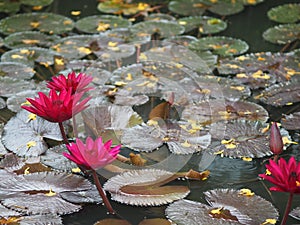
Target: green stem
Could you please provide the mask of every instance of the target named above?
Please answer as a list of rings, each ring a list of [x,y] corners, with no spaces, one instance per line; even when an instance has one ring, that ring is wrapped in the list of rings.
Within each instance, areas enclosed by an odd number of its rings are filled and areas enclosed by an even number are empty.
[[[284,215],[282,220],[281,225],[285,225],[290,211],[292,205],[293,195],[294,193],[291,192],[289,196],[289,197],[286,207]]]
[[[115,214],[115,212],[112,207],[101,185],[97,174],[95,170],[92,169],[92,173],[95,184],[100,195],[102,199],[104,204],[108,210],[110,214]]]
[[[66,135],[62,122],[57,123],[59,124],[59,126],[63,139],[63,140],[66,145],[70,143],[69,142]]]

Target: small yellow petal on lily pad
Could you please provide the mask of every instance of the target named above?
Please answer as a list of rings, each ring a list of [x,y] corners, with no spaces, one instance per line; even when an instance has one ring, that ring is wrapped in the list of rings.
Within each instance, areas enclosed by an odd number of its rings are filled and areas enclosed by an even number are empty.
[[[239,190],[239,194],[244,196],[251,197],[255,195],[256,194],[249,189],[245,188],[244,188]]]
[[[221,151],[214,152],[214,155],[222,155],[224,152],[224,150],[219,150]]]
[[[71,11],[71,15],[76,16],[80,15],[81,13],[82,12],[78,10],[76,11]]]
[[[55,196],[56,194],[56,192],[54,192],[50,189],[48,193],[44,194],[47,196],[52,197],[50,196]]]
[[[249,162],[253,160],[251,157],[242,157],[243,162],[244,161],[248,161]]]
[[[261,225],[275,224],[276,224],[277,220],[275,219],[266,219],[265,222],[264,221]]]
[[[212,214],[221,214],[223,207],[215,209],[213,209],[209,212]]]
[[[265,174],[267,175],[271,175],[271,172],[267,169],[266,168]]]
[[[139,59],[142,60],[147,60],[147,56],[143,53],[142,52],[139,56]]]
[[[26,145],[28,149],[32,147],[36,146],[36,142],[34,141],[29,141],[29,143],[28,141]]]
[[[298,142],[295,142],[289,139],[289,137],[285,136],[283,138],[282,136],[283,143],[286,144],[298,144]]]
[[[24,171],[24,173],[25,175],[30,174],[30,170],[29,172],[30,168],[31,167],[27,167]]]
[[[189,144],[187,140],[183,143],[180,144],[184,147],[188,147],[187,148],[191,146],[190,142]]]
[[[72,168],[72,172],[75,173],[80,173],[81,171],[82,170],[78,167],[74,168]]]
[[[36,114],[30,113],[28,116],[28,120],[31,121],[32,120],[36,120]]]

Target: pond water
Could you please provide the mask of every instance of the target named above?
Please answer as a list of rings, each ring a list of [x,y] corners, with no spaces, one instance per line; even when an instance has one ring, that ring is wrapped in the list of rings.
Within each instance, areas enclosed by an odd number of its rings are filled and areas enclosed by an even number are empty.
[[[259,159],[255,159],[250,162],[239,159],[232,159],[224,157],[199,154],[195,154],[189,159],[187,163],[182,159],[181,171],[192,169],[199,171],[207,169],[211,173],[209,178],[205,181],[177,180],[171,184],[187,185],[191,191],[187,198],[188,199],[205,203],[203,192],[217,188],[232,188],[237,189],[244,188],[248,188],[274,204],[282,216],[289,194],[273,192],[271,196],[266,188],[267,183],[257,179],[258,173],[263,173],[265,169],[264,164],[267,158]],[[263,39],[261,34],[268,28],[277,24],[267,18],[266,13],[269,9],[275,6],[286,3],[300,3],[296,0],[264,0],[266,1],[255,6],[247,6],[244,11],[235,15],[228,16],[224,19],[228,24],[227,29],[218,34],[242,39],[248,43],[250,48],[247,52],[262,52],[269,51],[276,52],[281,50],[282,46],[269,43]],[[94,0],[57,0],[46,10],[48,11],[64,15],[76,20],[86,16],[100,14],[96,7],[98,2]],[[136,225],[145,218],[165,218],[165,210],[167,206],[147,207],[143,207],[131,206],[111,201],[113,207],[121,217]],[[106,208],[101,205],[87,204],[79,212],[63,216],[63,224],[68,225],[91,225],[99,220],[113,216],[107,214]],[[282,113],[299,110],[300,104],[294,104],[293,107],[275,107],[263,105],[268,111],[270,115],[270,121],[279,121]],[[288,159],[292,154],[298,161],[300,160],[299,145],[293,145],[284,152],[284,158]],[[296,195],[293,202],[292,209],[300,206],[300,196]],[[289,217],[287,224],[300,224],[299,220]],[[294,141],[299,141],[299,133],[290,133]],[[82,12],[79,16],[72,16],[70,13],[77,10]],[[137,110],[142,111],[142,106]],[[106,179],[102,179],[103,184]],[[177,162],[181,163],[180,158]]]

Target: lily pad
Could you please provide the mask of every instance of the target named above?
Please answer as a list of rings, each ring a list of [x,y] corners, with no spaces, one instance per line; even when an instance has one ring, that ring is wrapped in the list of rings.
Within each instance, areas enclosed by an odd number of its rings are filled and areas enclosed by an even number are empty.
[[[249,48],[248,44],[244,41],[237,39],[229,37],[219,36],[215,36],[213,37],[207,37],[201,38],[196,41],[191,42],[189,46],[190,50],[209,50],[213,52],[215,54],[222,56],[230,56],[237,55],[245,53],[248,49]]]
[[[282,125],[285,129],[290,130],[300,130],[300,112],[296,112],[288,115],[283,115],[282,119],[281,120]]]
[[[159,21],[163,20],[168,21],[175,21],[176,19],[176,18],[168,14],[158,13],[153,13],[151,14],[146,17],[145,18],[146,21],[150,20]]]
[[[201,34],[212,34],[220,32],[226,29],[227,25],[227,23],[220,19],[212,17],[202,16],[204,17],[199,16],[195,16],[193,17],[188,17],[180,18],[178,21],[179,24],[184,26],[185,28],[185,32],[189,32],[195,29]]]
[[[269,19],[280,23],[296,23],[299,19],[300,21],[300,4],[294,4],[290,3],[288,4],[280,5],[276,7],[271,8],[267,13]]]
[[[99,193],[95,185],[92,189],[81,191],[72,192],[68,191],[69,192],[64,192],[60,193],[60,196],[67,201],[73,203],[77,204],[88,203],[94,203],[98,204],[103,202],[102,198],[99,195]]]
[[[144,11],[150,10],[150,5],[145,3],[129,3],[121,1],[117,1],[109,0],[107,1],[98,3],[97,9],[101,12],[105,13],[120,14],[128,15],[137,14]]]
[[[3,54],[2,53],[1,60],[3,62],[16,62],[21,63],[33,68],[36,62],[47,67],[54,64],[54,56],[60,55],[60,54],[51,50],[45,48],[33,47],[28,47],[26,48],[19,48],[8,51]]]
[[[138,23],[132,26],[132,31],[135,33],[143,32],[148,34],[155,35],[153,34],[159,35],[159,38],[164,38],[178,35],[183,33],[184,31],[184,27],[175,22],[169,21],[156,21],[152,20],[154,21],[146,21]]]
[[[51,148],[43,154],[41,156],[41,163],[50,167],[54,169],[54,170],[65,171],[73,171],[71,170],[79,167],[76,164],[64,157],[62,153],[68,151],[65,145],[59,145]]]
[[[300,207],[296,207],[298,208],[293,209],[290,213],[289,215],[294,218],[298,220],[300,220]]]
[[[279,44],[285,44],[290,43],[296,40],[299,40],[300,30],[300,24],[283,24],[285,25],[280,25],[267,29],[263,34],[263,38],[268,41],[272,43]]]
[[[20,79],[30,79],[34,76],[35,72],[32,68],[23,64],[15,62],[0,62],[0,76],[6,76],[15,78]]]
[[[85,17],[79,20],[75,23],[75,27],[80,31],[87,33],[98,33],[103,32],[107,30],[119,28],[126,28],[130,26],[131,26],[131,22],[128,20],[121,18],[123,17],[108,15],[93,15],[95,16],[91,16]]]
[[[182,119],[189,120],[193,120],[203,124],[210,124],[219,121],[223,121],[239,119],[257,121],[257,120],[265,122],[268,118],[268,112],[261,106],[257,104],[251,102],[243,101],[233,101],[214,99],[216,100],[210,100],[206,102],[202,102],[195,104],[191,105],[187,105],[184,109],[182,113]]]
[[[162,186],[172,180],[173,173],[167,171],[155,169],[145,169],[143,170],[134,170],[122,173],[111,178],[104,184],[104,189],[110,192],[112,200],[127,204],[141,206],[156,206],[166,204],[183,198],[187,196],[190,192],[188,187],[184,186],[177,186],[173,185],[167,186]],[[138,177],[140,179],[135,179]]]
[[[219,1],[203,0],[202,2],[209,5],[207,10],[215,14],[223,16],[227,16],[231,15],[236,14],[244,10],[244,5],[242,1],[237,1],[225,0]]]
[[[201,126],[195,124],[193,129],[193,125],[187,122],[183,122],[179,124],[174,124],[167,126],[160,126],[155,123],[151,126],[146,124],[138,125],[131,128],[125,129],[121,138],[121,143],[125,146],[130,148],[136,151],[146,152],[150,152],[157,149],[165,143],[170,151],[175,154],[191,154],[197,152],[199,152],[208,147],[211,141],[211,135],[205,131],[201,131]],[[149,123],[151,123],[151,119]]]
[[[168,9],[173,12],[182,15],[184,15],[189,16],[187,15],[194,16],[200,16],[204,13],[207,8],[207,5],[203,4],[201,0],[177,0],[173,1],[170,1],[168,5]]]
[[[51,46],[56,41],[60,38],[56,35],[47,35],[43,33],[35,31],[25,31],[23,32],[19,32],[11,34],[4,39],[4,45],[7,47],[12,49],[26,47],[42,47],[46,48]]]
[[[27,216],[23,216],[21,220],[19,221],[20,225],[49,225],[47,224],[56,225],[63,225],[62,219],[59,215],[51,214],[48,214],[44,215],[37,215]]]
[[[248,189],[254,195],[248,196],[243,194],[242,190],[226,189],[217,189],[204,192],[205,198],[209,205],[198,202],[187,200],[180,200],[169,205],[166,210],[166,214],[168,218],[180,225],[188,224],[193,225],[201,224],[206,225],[212,224],[221,225],[246,224],[251,225],[264,223],[267,219],[277,220],[279,215],[275,207],[269,202],[261,197],[256,195]]]
[[[273,85],[266,89],[256,96],[254,98],[258,99],[264,103],[278,107],[279,106],[290,105],[292,104],[300,101],[300,97],[299,93],[300,85],[299,86],[300,81],[296,81],[294,82],[290,82],[278,84]]]
[[[22,91],[24,91],[30,89],[36,89],[36,86],[34,82],[25,80],[21,80],[16,78],[6,77],[0,77],[0,96],[6,97],[10,97]]]
[[[239,121],[219,122],[215,123],[211,125],[210,130],[213,139],[217,139],[219,141],[213,143],[214,146],[212,146],[207,150],[213,154],[235,158],[242,158],[246,157],[255,158],[259,158],[273,154],[269,147],[269,137],[268,133],[263,133],[264,128],[266,128],[267,124],[259,122],[253,121],[247,121],[237,120]]]
[[[6,107],[6,101],[2,98],[0,98],[0,109],[2,109]]]
[[[270,81],[272,76],[275,76],[277,81],[285,81],[290,80],[293,76],[298,74],[298,58],[294,52],[288,53],[280,53],[262,52],[257,53],[253,53],[239,56],[232,59],[221,59],[219,63],[218,70],[219,74],[237,74],[237,76],[243,77],[244,75],[249,76],[251,73],[251,76],[261,79],[268,78],[264,76],[266,75],[270,76]]]
[[[44,33],[53,34],[60,34],[68,32],[72,30],[74,26],[74,22],[69,18],[65,17],[61,15],[50,13],[25,13],[23,14],[19,14],[8,17],[0,20],[0,32],[7,35],[18,32],[25,31],[36,30],[40,31]]]
[[[48,147],[44,139],[45,138],[56,140],[62,140],[62,138],[59,129],[58,124],[49,122],[37,116],[36,119],[29,117],[30,113],[24,110],[22,110],[14,117],[9,120],[5,126],[3,131],[2,142],[5,147],[9,150],[15,153],[20,156],[38,156],[46,151]]]

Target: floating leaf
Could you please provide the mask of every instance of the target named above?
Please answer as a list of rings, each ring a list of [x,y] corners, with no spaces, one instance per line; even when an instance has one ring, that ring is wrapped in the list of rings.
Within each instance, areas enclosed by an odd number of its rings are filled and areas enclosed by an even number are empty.
[[[225,225],[242,224],[262,224],[267,219],[272,219],[277,220],[279,214],[272,204],[261,197],[255,195],[250,197],[241,195],[239,190],[227,189],[216,189],[214,190],[206,191],[204,194],[206,199],[210,206],[202,203],[188,200],[180,200],[169,205],[166,210],[167,217],[179,225],[190,224],[188,225],[207,224]]]
[[[118,16],[106,15],[93,15],[95,16],[91,16],[85,17],[79,20],[75,23],[75,27],[80,31],[87,33],[96,33],[103,32],[107,30],[119,28],[126,28],[130,26],[131,22],[128,20]]]
[[[188,195],[189,191],[188,187],[184,186],[161,186],[173,180],[173,173],[167,171],[154,169],[147,169],[143,170],[134,170],[122,173],[111,178],[104,184],[104,189],[110,192],[113,200],[124,203],[132,205],[149,206],[155,206],[169,203],[179,199],[183,198]]]
[[[179,127],[179,124],[173,124],[170,128],[157,125],[154,122],[154,126],[144,124],[125,129],[121,138],[121,143],[126,146],[134,150],[144,152],[149,152],[154,150],[161,146],[163,143],[167,144],[170,151],[175,154],[189,154],[193,153],[198,152],[208,147],[211,140],[211,136],[206,132],[201,130],[201,127],[192,127],[193,125],[186,122],[182,122]]]
[[[296,207],[298,208],[293,209],[290,213],[289,215],[294,218],[298,220],[300,220],[300,207]]]
[[[7,152],[7,151],[3,145],[1,141],[0,143],[0,156],[2,156],[6,154]],[[0,123],[0,139],[2,139],[2,136],[4,124]]]
[[[0,76],[6,76],[21,79],[29,79],[33,77],[35,73],[35,71],[30,67],[20,63],[14,62],[0,62]]]
[[[41,156],[41,163],[42,163],[53,168],[53,169],[63,171],[72,171],[72,169],[77,168],[77,165],[71,161],[64,157],[62,153],[68,151],[65,145],[59,145],[52,148],[51,148],[42,155]]]
[[[237,120],[239,121],[230,121],[226,123],[222,122],[219,122],[211,125],[210,131],[212,135],[212,137],[218,140],[214,147],[208,149],[211,153],[234,158],[244,158],[242,157],[259,158],[273,154],[269,147],[269,137],[268,133],[263,133],[262,131],[267,125],[263,123],[259,122],[247,121]]]
[[[145,18],[146,21],[150,20],[159,21],[163,20],[168,21],[175,21],[176,19],[176,18],[168,14],[158,13],[153,13],[151,14],[146,17]]]
[[[185,28],[185,32],[189,32],[195,29],[201,34],[212,34],[220,32],[226,29],[227,25],[227,23],[220,19],[212,17],[202,16],[204,17],[199,16],[195,16],[193,17],[188,17],[180,18],[178,21],[179,24],[184,26]]]
[[[70,19],[61,15],[50,13],[26,13],[22,14],[18,14],[0,20],[0,32],[7,35],[14,33],[23,31],[38,30],[44,33],[53,34],[61,34],[72,30],[74,26],[74,22]]]
[[[300,28],[300,24],[283,24],[285,25],[280,25],[267,29],[263,34],[263,38],[268,41],[272,43],[279,44],[285,44],[290,43],[294,41],[299,40],[299,36],[300,32],[299,33]]]
[[[280,23],[296,23],[299,19],[300,21],[300,4],[296,4],[288,3],[290,4],[286,4],[280,5],[276,7],[271,8],[267,13],[269,19]]]
[[[237,76],[244,76],[239,74],[245,74],[248,76],[256,77],[256,79],[262,79],[267,75],[271,77],[275,76],[277,81],[286,81],[291,79],[295,75],[299,74],[298,69],[298,61],[297,56],[293,53],[280,53],[263,52],[259,53],[253,53],[240,56],[236,57],[232,59],[224,59],[220,60],[220,64],[217,71],[221,74],[237,74]],[[273,80],[272,78],[265,80]]]
[[[244,10],[243,2],[241,1],[237,1],[225,0],[221,1],[207,0],[203,0],[202,2],[209,5],[208,8],[209,11],[216,14],[223,16],[226,16],[236,14]]]
[[[119,1],[109,0],[107,1],[98,3],[97,9],[101,12],[108,13],[119,14],[130,15],[145,11],[150,10],[150,5],[141,2],[137,3],[130,3],[132,4],[122,1],[124,0]]]
[[[189,67],[189,68],[198,72],[202,74],[211,73],[212,71],[209,67],[206,61],[190,50],[187,47],[173,44],[174,45],[164,46],[165,47],[152,48],[149,50],[145,52],[143,52],[144,57],[145,55],[146,60],[141,59],[141,61],[151,61],[162,62],[170,64],[170,67],[173,63],[175,69],[180,70],[181,68],[184,72],[185,68],[182,67]]]
[[[175,22],[169,21],[158,21],[152,20],[154,21],[147,21],[138,23],[132,26],[132,31],[135,33],[143,32],[149,34],[153,35],[154,34],[158,34],[160,38],[164,38],[179,35],[177,34],[182,34],[184,31],[184,27],[180,25]]]
[[[10,97],[22,91],[24,91],[30,89],[36,89],[36,86],[34,82],[32,81],[21,80],[16,78],[6,77],[0,77],[0,96],[6,97]]]
[[[2,142],[5,147],[9,150],[14,152],[20,156],[37,156],[45,152],[48,148],[44,138],[49,138],[55,140],[62,140],[61,133],[60,135],[58,124],[51,123],[39,117],[36,118],[36,120],[30,120],[29,117],[30,113],[24,110],[22,110],[14,117],[9,120],[5,126],[3,131]]]
[[[207,5],[203,4],[204,3],[200,0],[177,0],[173,1],[170,1],[168,5],[168,9],[173,12],[182,15],[187,15],[196,16],[196,15],[200,16],[204,13],[207,8]]]
[[[93,187],[92,189],[81,191],[72,192],[68,191],[69,192],[64,192],[60,193],[60,196],[67,201],[73,203],[77,204],[86,203],[102,203],[102,199],[99,195],[99,193],[96,187]]]
[[[268,118],[268,112],[261,106],[257,104],[251,102],[243,101],[233,101],[214,99],[216,100],[210,100],[206,102],[202,102],[195,104],[186,106],[182,113],[182,119],[196,121],[202,124],[210,124],[219,121],[226,120],[243,119],[255,121],[259,120],[265,122]]]
[[[2,53],[1,60],[3,62],[15,62],[22,63],[29,66],[33,68],[35,63],[39,63],[39,64],[44,66],[47,67],[54,64],[54,56],[59,55],[61,54],[45,48],[33,47],[28,47],[26,48],[19,48],[8,51],[3,54]]]
[[[22,214],[18,212],[8,208],[2,205],[0,205],[0,223],[1,221],[1,217],[5,218],[10,217],[17,217],[22,215]]]
[[[34,47],[34,46],[38,47],[42,47],[46,48],[51,46],[56,41],[60,38],[59,37],[55,35],[47,35],[43,33],[35,31],[26,31],[22,32],[19,32],[11,34],[4,39],[4,45],[9,48],[16,49],[14,48],[30,47]]]
[[[20,221],[20,225],[49,225],[47,224],[56,225],[63,225],[62,219],[59,215],[51,214],[47,214],[45,215],[37,215],[27,216],[23,216]]]
[[[288,105],[292,103],[295,103],[300,101],[299,88],[300,90],[299,82],[300,81],[296,82],[290,82],[278,84],[273,85],[261,92],[262,93],[258,95],[254,98],[258,99],[266,104],[267,104],[275,106],[281,106]]]
[[[283,115],[283,118],[281,120],[282,125],[285,129],[290,130],[296,130],[300,129],[300,112],[296,112],[288,115]]]
[[[221,37],[215,36],[213,37],[207,37],[201,38],[196,41],[191,42],[189,46],[190,50],[210,50],[215,54],[217,54],[221,56],[228,56],[237,55],[245,53],[248,49],[249,47],[247,43],[246,42],[239,39],[235,39],[230,37],[219,36]]]

